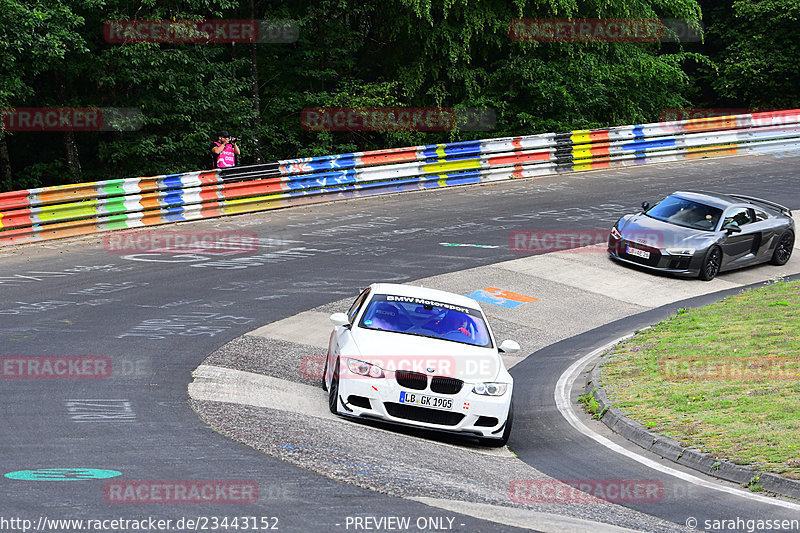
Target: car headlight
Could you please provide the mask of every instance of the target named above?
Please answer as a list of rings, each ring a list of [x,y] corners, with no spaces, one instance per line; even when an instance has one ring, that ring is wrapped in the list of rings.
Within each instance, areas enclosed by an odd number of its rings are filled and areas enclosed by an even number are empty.
[[[359,360],[353,359],[347,359],[348,368],[352,373],[375,378],[384,378],[384,371],[379,367],[373,364]]]
[[[695,248],[666,248],[665,250],[668,254],[673,255],[693,256],[696,250]]]
[[[613,226],[611,230],[611,236],[615,238],[616,239],[622,239],[622,236],[616,226]]]
[[[502,396],[507,390],[508,384],[504,383],[490,382],[476,384],[473,388],[473,392],[480,395],[493,396]]]

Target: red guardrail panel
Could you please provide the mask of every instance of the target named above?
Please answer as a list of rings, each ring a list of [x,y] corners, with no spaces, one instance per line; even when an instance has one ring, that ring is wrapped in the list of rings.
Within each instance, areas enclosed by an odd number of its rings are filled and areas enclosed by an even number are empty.
[[[25,208],[30,206],[29,195],[28,190],[22,190],[20,191],[15,191],[0,193],[0,211],[4,211]]]

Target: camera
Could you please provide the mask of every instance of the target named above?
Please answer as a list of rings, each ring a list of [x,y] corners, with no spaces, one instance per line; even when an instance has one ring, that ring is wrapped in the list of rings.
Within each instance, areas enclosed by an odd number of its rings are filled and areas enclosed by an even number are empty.
[[[230,137],[228,142],[231,144],[236,143],[238,140],[238,138],[234,137]]]

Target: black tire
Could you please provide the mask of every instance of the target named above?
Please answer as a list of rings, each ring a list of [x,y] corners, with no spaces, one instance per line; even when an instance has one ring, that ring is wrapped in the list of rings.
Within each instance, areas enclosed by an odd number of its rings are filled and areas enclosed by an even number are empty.
[[[488,447],[497,447],[497,448],[505,446],[508,442],[513,424],[514,407],[512,399],[503,433],[501,439],[487,438],[480,439],[480,443]]]
[[[337,359],[334,369],[330,388],[329,393],[329,408],[332,413],[338,415],[339,385],[339,360]]]
[[[714,279],[720,270],[722,259],[722,253],[719,247],[715,246],[708,251],[704,260],[703,261],[699,274],[699,280],[708,281]]]
[[[328,388],[326,382],[326,377],[328,370],[328,356],[326,356],[326,358],[323,372],[321,382],[322,389],[327,392]]]
[[[787,263],[791,256],[794,245],[794,233],[790,230],[785,231],[779,239],[770,261],[772,265],[781,266]]]

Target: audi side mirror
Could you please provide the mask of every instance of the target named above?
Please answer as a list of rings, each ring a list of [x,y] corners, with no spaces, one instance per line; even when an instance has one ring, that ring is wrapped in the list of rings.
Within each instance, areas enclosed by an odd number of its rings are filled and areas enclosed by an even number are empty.
[[[743,230],[737,224],[733,223],[729,223],[725,225],[721,228],[729,234],[735,233],[739,233]]]
[[[650,203],[646,201],[643,201],[641,205],[643,212],[647,211],[650,207]]]

